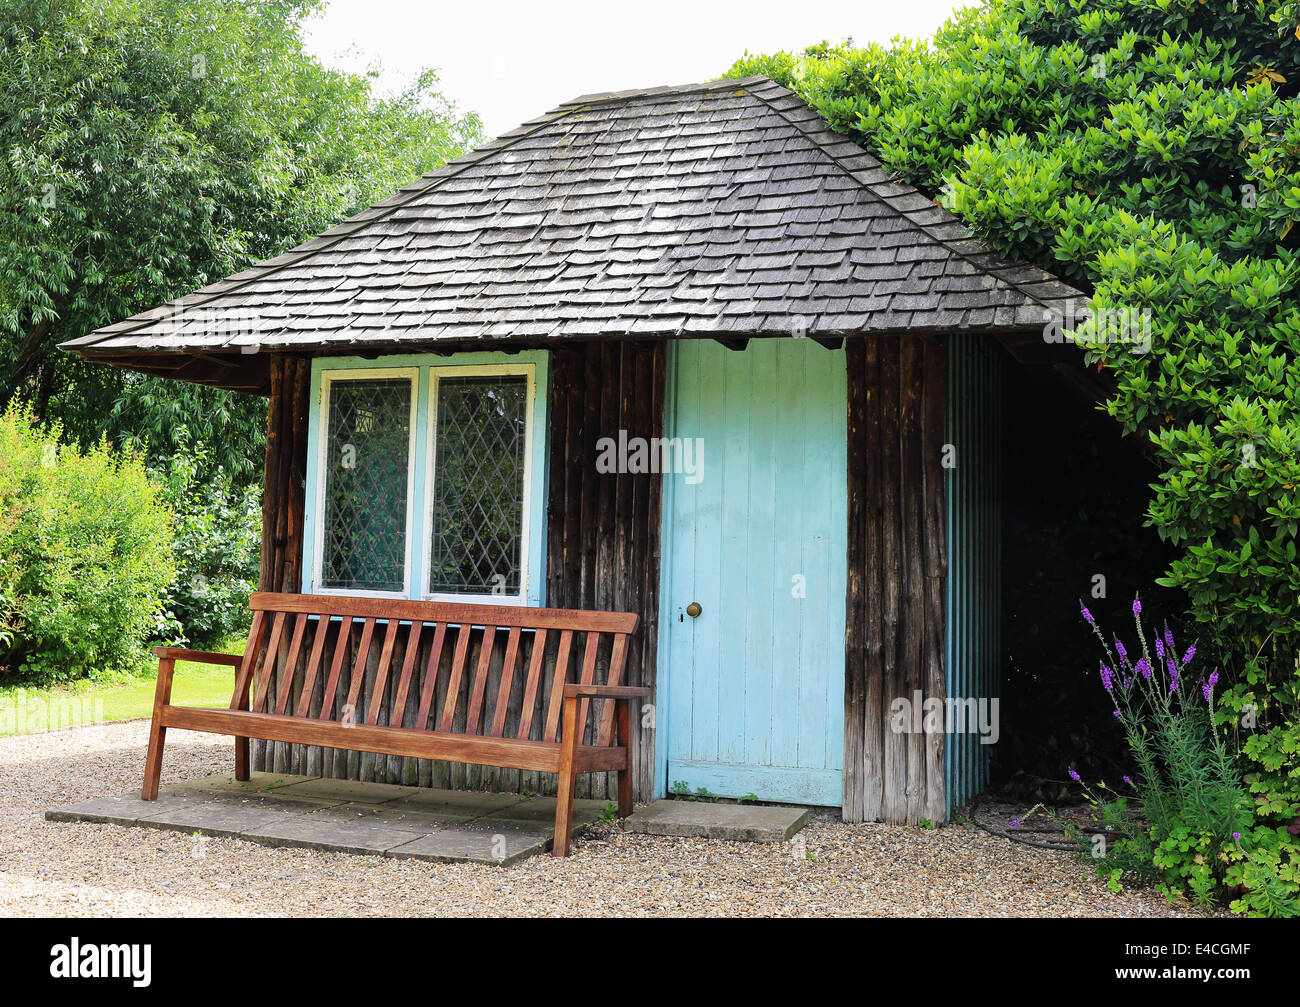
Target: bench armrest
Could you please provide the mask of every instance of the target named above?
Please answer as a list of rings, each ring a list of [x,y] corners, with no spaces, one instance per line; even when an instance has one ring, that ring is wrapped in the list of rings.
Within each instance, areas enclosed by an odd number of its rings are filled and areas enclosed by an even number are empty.
[[[167,659],[189,661],[218,665],[226,665],[236,668],[241,667],[243,660],[242,655],[196,651],[182,648],[160,647],[153,648],[153,653],[161,660]]]
[[[629,698],[647,698],[650,694],[650,689],[645,687],[615,686],[571,683],[564,686],[564,697]]]

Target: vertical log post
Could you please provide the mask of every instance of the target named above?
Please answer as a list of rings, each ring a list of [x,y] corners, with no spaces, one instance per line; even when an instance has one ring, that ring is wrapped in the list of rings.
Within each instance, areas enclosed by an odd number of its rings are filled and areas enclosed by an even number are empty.
[[[276,355],[269,363],[270,384],[262,501],[262,532],[260,554],[259,590],[277,592],[300,591],[304,545],[303,538],[310,360]],[[287,772],[290,762],[290,745],[254,741],[252,766],[254,770]],[[282,666],[289,641],[281,641],[279,660],[272,679],[294,672]],[[236,762],[240,757],[240,741],[236,740]]]

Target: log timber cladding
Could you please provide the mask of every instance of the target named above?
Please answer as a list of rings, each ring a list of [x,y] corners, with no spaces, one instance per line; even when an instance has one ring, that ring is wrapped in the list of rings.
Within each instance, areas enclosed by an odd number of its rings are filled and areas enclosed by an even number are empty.
[[[637,800],[681,790],[837,807],[847,821],[940,822],[987,780],[988,747],[920,716],[932,703],[985,701],[997,694],[999,367],[1041,356],[1044,323],[1077,315],[1085,296],[1036,268],[999,259],[931,198],[894,178],[873,155],[829,129],[798,97],[763,77],[577,98],[454,161],[306,243],[188,296],[64,344],[65,350],[114,366],[268,396],[260,589],[635,612],[625,682],[653,690],[638,727]],[[415,785],[548,793],[555,781],[541,774],[257,741],[254,768]],[[502,638],[489,651],[485,722],[513,731],[520,722],[522,678],[501,688]],[[611,779],[584,776],[578,796],[613,799]],[[302,667],[285,667],[286,648],[275,674],[301,700]],[[398,627],[391,660],[407,663],[405,627]],[[364,688],[374,682],[378,648],[368,651]],[[480,661],[481,634],[469,634],[470,661]],[[425,668],[429,643],[421,637],[414,660]],[[253,317],[255,332],[226,322]]]

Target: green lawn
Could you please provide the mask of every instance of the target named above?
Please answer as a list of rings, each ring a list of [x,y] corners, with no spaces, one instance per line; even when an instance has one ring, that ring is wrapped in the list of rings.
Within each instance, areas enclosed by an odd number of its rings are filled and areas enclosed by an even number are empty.
[[[136,680],[123,684],[42,689],[28,688],[8,688],[0,690],[0,736],[41,732],[54,727],[74,726],[85,723],[122,721],[151,717],[156,680],[150,678]],[[172,702],[179,705],[203,707],[225,707],[229,705],[233,688],[234,669],[183,661],[177,663],[172,688]]]

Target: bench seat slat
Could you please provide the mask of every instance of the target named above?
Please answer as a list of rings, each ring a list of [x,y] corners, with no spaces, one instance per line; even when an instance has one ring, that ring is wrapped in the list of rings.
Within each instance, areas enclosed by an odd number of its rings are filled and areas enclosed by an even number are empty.
[[[561,710],[563,703],[563,688],[568,676],[568,667],[573,635],[573,631],[567,629],[562,632],[555,667],[549,706],[543,736],[543,740],[552,741],[559,739]]]
[[[619,633],[614,640],[606,686],[621,686],[626,660],[627,636]],[[598,739],[596,743],[600,745],[610,744],[613,732],[616,703],[608,698],[601,701],[602,706]]]
[[[446,623],[438,623],[435,629],[435,635],[430,650],[415,726],[421,729],[427,729],[436,689],[436,685],[446,633]]]
[[[509,633],[494,710],[491,734],[497,738],[504,735],[506,717],[508,710],[510,693],[518,654],[521,627],[512,627]]]
[[[321,718],[326,719],[333,719],[336,693],[341,676],[341,670],[350,647],[350,635],[354,620],[349,617],[341,620],[340,627],[336,638],[334,651],[321,710]]]
[[[459,696],[472,628],[471,623],[461,623],[458,629],[453,662],[439,730],[446,733],[453,729],[455,711]]]
[[[548,631],[543,628],[535,632],[529,668],[516,737],[524,740],[530,736],[543,667]]]
[[[365,619],[356,657],[352,664],[351,679],[346,706],[340,719],[350,719],[355,722],[359,722],[358,705],[365,676],[366,666],[376,621],[373,617]]]
[[[269,639],[260,666],[260,673],[255,676],[256,686],[252,709],[259,711],[263,710],[271,680],[278,659],[277,654],[286,616],[286,612],[280,611],[275,614]]]
[[[587,685],[593,685],[600,640],[600,635],[589,631],[586,636],[583,660],[580,676],[580,684]],[[590,699],[583,697],[579,702],[579,708],[577,724],[580,731],[585,730],[588,718]]]
[[[410,685],[418,653],[420,640],[424,626],[424,622],[414,622],[411,627],[406,643],[404,657],[390,718],[390,723],[396,726],[402,726],[406,709]]]
[[[325,617],[317,620],[312,646],[305,669],[302,689],[296,712],[297,717],[305,717],[309,713],[311,702],[323,657],[324,649],[328,637],[329,619]]]
[[[386,686],[399,624],[397,620],[389,620],[375,679],[367,710],[366,724],[377,725]],[[396,722],[400,725],[400,713]]]
[[[484,629],[480,645],[480,652],[468,707],[465,731],[469,734],[479,734],[481,730],[485,694],[496,627],[488,624]]]
[[[162,726],[209,733],[245,736],[288,743],[366,751],[397,756],[455,761],[542,772],[557,772],[560,764],[560,746],[556,743],[476,736],[387,726],[355,725],[351,726],[267,713],[165,706],[161,709]],[[614,747],[578,746],[574,766],[584,771],[609,771],[625,765],[626,749]]]
[[[249,686],[261,641],[265,628],[265,616],[263,611],[255,611],[248,640],[240,667],[236,675],[230,709],[247,709],[249,701]]]
[[[274,709],[277,714],[283,714],[287,708],[295,676],[295,669],[309,619],[307,615],[297,615],[289,649],[281,674],[281,680]]]

